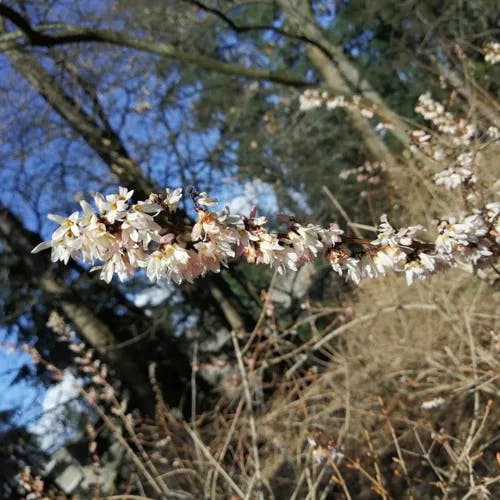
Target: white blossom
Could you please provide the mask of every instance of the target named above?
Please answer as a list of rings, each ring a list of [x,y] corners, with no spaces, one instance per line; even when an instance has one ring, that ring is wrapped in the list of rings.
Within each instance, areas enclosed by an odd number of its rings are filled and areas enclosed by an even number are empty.
[[[422,402],[421,407],[422,409],[426,410],[430,410],[438,408],[442,406],[446,403],[445,399],[441,397],[438,397],[433,399]]]
[[[166,206],[170,212],[175,212],[180,201],[182,197],[182,188],[177,188],[173,190],[166,187],[165,193],[165,197],[163,201],[164,206]]]
[[[330,224],[330,226],[322,231],[320,235],[324,245],[328,247],[338,245],[336,244],[341,243],[344,232],[337,224]]]
[[[315,109],[319,107],[324,103],[318,91],[315,91],[311,89],[307,89],[299,98],[299,106],[301,111],[308,111],[312,109]]]
[[[495,64],[500,62],[500,43],[496,42],[490,42],[484,46],[485,54],[485,61],[490,63],[491,64]]]
[[[196,201],[198,205],[209,206],[215,205],[219,202],[215,199],[210,197],[207,193],[203,192],[202,192],[196,197]]]
[[[108,222],[112,224],[117,220],[121,220],[124,216],[129,206],[128,202],[133,195],[134,191],[123,187],[119,187],[119,191],[117,194],[103,195],[97,192],[94,198],[97,207],[101,214],[104,215]]]
[[[423,226],[419,225],[402,228],[396,231],[388,221],[386,213],[380,217],[380,223],[377,229],[378,235],[377,240],[372,241],[372,245],[399,247],[397,246],[411,246],[413,240],[413,236],[418,232],[423,230]]]
[[[281,273],[296,271],[303,265],[321,256],[329,263],[335,272],[356,284],[362,279],[379,277],[390,271],[404,272],[409,285],[418,280],[427,279],[430,275],[453,265],[457,260],[483,265],[494,262],[500,253],[500,202],[491,202],[480,210],[439,221],[437,225],[438,235],[433,244],[415,240],[415,235],[424,230],[421,225],[396,228],[382,214],[375,241],[347,237],[336,223],[325,228],[311,224],[301,225],[292,217],[280,217],[289,226],[286,233],[272,233],[267,228],[267,219],[256,215],[254,208],[248,218],[231,213],[227,207],[217,213],[200,207],[200,199],[206,205],[214,201],[205,192],[193,197],[198,220],[191,225],[180,225],[170,222],[169,217],[181,195],[181,190],[167,190],[167,198],[153,194],[145,201],[129,204],[134,191],[120,188],[118,193],[106,195],[95,194],[96,212],[85,200],[80,203],[83,212],[74,212],[67,218],[50,214],[49,219],[59,224],[52,234],[52,239],[41,243],[34,248],[33,253],[50,248],[52,260],[66,263],[72,258],[95,264],[92,270],[99,270],[101,279],[109,282],[115,274],[123,281],[142,267],[150,280],[170,279],[177,283],[193,280],[210,272],[219,272],[222,266],[228,266],[231,259],[241,257],[252,263],[269,265]],[[467,155],[460,159],[465,166],[470,160]],[[349,247],[352,242],[358,246],[354,254]],[[367,165],[365,171],[369,174],[371,169]],[[162,212],[162,219],[157,218]]]

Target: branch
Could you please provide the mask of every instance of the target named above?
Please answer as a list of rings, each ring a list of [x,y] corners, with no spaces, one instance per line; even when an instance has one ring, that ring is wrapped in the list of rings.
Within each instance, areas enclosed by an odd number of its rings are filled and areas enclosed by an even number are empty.
[[[198,0],[182,0],[189,3],[190,3],[215,16],[221,20],[234,31],[238,33],[243,33],[253,31],[271,31],[288,38],[304,42],[308,44],[316,46],[320,50],[327,56],[331,57],[331,52],[323,45],[317,41],[307,36],[301,34],[293,33],[284,29],[270,25],[239,25],[226,14],[220,10],[209,6]]]
[[[438,221],[437,227],[438,235],[434,242],[426,242],[415,239],[415,234],[425,229],[420,225],[396,229],[388,222],[386,214],[381,216],[376,240],[346,236],[336,223],[326,228],[310,224],[303,226],[290,216],[282,216],[280,221],[289,223],[285,233],[271,233],[265,227],[267,220],[263,217],[257,217],[254,210],[249,217],[229,213],[229,209],[213,212],[203,207],[217,204],[217,200],[193,189],[188,190],[199,220],[193,225],[179,226],[170,222],[167,218],[176,212],[183,189],[167,189],[165,193],[153,193],[146,200],[130,206],[128,201],[134,192],[120,186],[119,193],[105,196],[97,192],[94,198],[97,212],[85,201],[81,202],[83,215],[75,211],[69,218],[49,215],[50,219],[60,224],[49,241],[43,242],[33,249],[34,253],[51,248],[53,261],[75,258],[91,263],[103,262],[92,270],[101,269],[100,277],[109,283],[115,273],[122,281],[142,267],[150,280],[169,279],[179,284],[185,280],[191,282],[209,272],[219,272],[235,257],[245,258],[248,263],[269,265],[281,274],[287,271],[298,271],[299,267],[321,256],[341,276],[345,275],[357,285],[364,278],[384,277],[388,270],[405,273],[408,285],[417,280],[423,280],[440,271],[455,267],[461,262],[472,263],[475,268],[497,261],[500,256],[500,242],[493,228],[498,227],[500,212],[498,203],[491,203],[471,214]],[[167,219],[163,228],[155,219],[161,212]],[[217,294],[215,298],[220,301],[225,296]]]
[[[28,20],[6,5],[0,3],[0,15],[9,20],[19,28],[26,38],[29,44],[33,46],[41,46],[49,48],[54,46],[85,42],[96,43],[106,43],[156,54],[178,60],[187,64],[193,64],[201,68],[226,74],[260,80],[265,80],[280,84],[302,88],[314,85],[313,84],[289,75],[285,72],[262,69],[250,68],[223,62],[205,55],[190,53],[180,50],[171,44],[165,43],[158,43],[127,36],[111,30],[91,29],[76,26],[66,25],[62,33],[51,35],[31,26]]]

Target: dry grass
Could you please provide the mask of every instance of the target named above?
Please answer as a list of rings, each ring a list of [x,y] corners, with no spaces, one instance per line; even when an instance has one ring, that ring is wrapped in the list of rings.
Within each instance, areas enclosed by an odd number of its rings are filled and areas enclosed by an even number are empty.
[[[239,383],[249,382],[252,394],[252,412],[248,412],[248,394],[222,401],[202,431],[226,473],[244,494],[244,498],[395,498],[497,498],[500,494],[500,411],[498,404],[500,389],[500,292],[488,282],[458,269],[408,287],[400,275],[366,282],[351,296],[345,296],[342,303],[319,304],[299,321],[310,325],[313,338],[300,344],[293,337],[294,328],[276,329],[271,317],[264,320],[258,337],[247,351],[247,365]],[[466,203],[461,196],[445,194],[428,180],[428,173],[420,166],[408,160],[404,171],[392,172],[394,219],[404,224],[422,223],[428,226],[433,218],[465,209]],[[481,153],[482,191],[489,199],[494,192],[496,146]],[[205,498],[229,498],[231,488],[209,464],[204,489]],[[403,202],[406,206],[402,214],[396,210]],[[325,318],[331,318],[331,324],[325,327]],[[338,461],[339,452],[346,456]]]
[[[140,485],[141,498],[271,498],[280,499],[459,498],[496,498],[500,490],[500,475],[497,451],[500,447],[500,411],[497,400],[500,389],[499,295],[484,282],[458,270],[408,288],[400,277],[365,282],[347,302],[312,310],[299,321],[320,322],[321,313],[335,313],[333,323],[304,343],[292,342],[294,328],[277,330],[269,306],[253,334],[233,338],[238,374],[232,392],[224,395],[211,413],[201,415],[190,426],[164,405],[157,390],[157,421],[135,421],[135,427],[120,424],[116,416],[114,432],[127,432],[142,464],[128,479],[128,493],[114,498],[127,498]],[[164,494],[150,492],[151,476]],[[437,408],[425,409],[421,404],[435,400]]]
[[[495,402],[500,390],[500,348],[498,294],[481,280],[458,271],[409,288],[398,277],[364,283],[350,304],[343,304],[342,320],[303,344],[287,344],[287,335],[273,329],[273,317],[264,317],[250,347],[241,355],[245,339],[234,339],[239,366],[239,377],[230,398],[224,395],[212,413],[196,420],[196,432],[160,405],[153,443],[161,436],[166,443],[163,449],[156,449],[151,455],[163,458],[162,476],[170,489],[187,491],[194,498],[274,498],[278,499],[367,498],[495,498],[500,490],[500,478],[497,454],[500,444],[500,410]],[[338,333],[325,343],[321,339],[333,332]],[[437,408],[424,409],[431,402],[436,402]]]

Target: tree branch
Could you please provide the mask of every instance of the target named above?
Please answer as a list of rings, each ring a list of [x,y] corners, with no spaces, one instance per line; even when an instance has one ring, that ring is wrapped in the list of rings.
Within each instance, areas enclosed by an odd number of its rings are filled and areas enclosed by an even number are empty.
[[[32,26],[23,16],[4,4],[0,4],[0,15],[7,19],[17,26],[27,39],[29,45],[46,47],[48,48],[60,45],[89,42],[94,43],[106,43],[156,54],[165,57],[172,58],[187,64],[193,64],[201,68],[225,74],[259,80],[265,80],[284,85],[302,88],[314,85],[297,77],[290,76],[287,72],[253,68],[223,62],[205,55],[191,53],[180,50],[171,44],[165,43],[159,43],[127,36],[111,30],[91,29],[76,26],[66,25],[62,33],[54,34],[47,34]]]
[[[327,47],[315,40],[302,34],[294,33],[278,27],[270,25],[239,25],[226,14],[220,10],[209,6],[198,0],[182,0],[192,4],[222,20],[229,28],[238,33],[243,33],[253,31],[271,31],[285,37],[310,44],[315,46],[327,56],[331,56],[331,53]]]

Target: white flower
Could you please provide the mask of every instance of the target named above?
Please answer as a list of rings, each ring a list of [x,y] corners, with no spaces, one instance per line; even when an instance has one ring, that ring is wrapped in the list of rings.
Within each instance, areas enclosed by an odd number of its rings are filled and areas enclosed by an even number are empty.
[[[359,264],[359,260],[349,257],[342,262],[343,269],[347,272],[347,278],[354,282],[357,286],[361,279],[362,275],[361,270]]]
[[[345,97],[346,96],[336,96],[332,98],[329,98],[326,102],[326,107],[328,110],[332,110],[338,108],[344,108],[348,106],[348,102]]]
[[[52,239],[55,240],[61,240],[67,237],[74,238],[80,236],[79,219],[80,221],[79,212],[74,212],[67,218],[61,217],[57,215],[53,214],[49,214],[48,217],[51,220],[60,224],[60,227],[53,232]]]
[[[231,214],[228,205],[225,208],[215,213],[215,217],[219,224],[223,224],[229,226],[239,229],[244,229],[245,225],[244,226],[244,221],[242,216],[235,214]]]
[[[98,192],[94,197],[96,205],[101,214],[112,224],[117,220],[120,220],[125,214],[129,206],[128,201],[133,195],[134,191],[130,189],[130,191],[123,187],[119,187],[119,194],[110,194],[105,197]]]
[[[430,410],[438,408],[442,406],[446,403],[445,399],[441,397],[438,397],[433,399],[422,402],[421,407],[422,409],[426,410]]]
[[[342,236],[345,232],[336,224],[331,224],[328,228],[321,231],[320,235],[324,245],[329,247],[334,246],[342,242]]]
[[[491,64],[495,64],[500,62],[500,43],[496,42],[490,42],[484,46],[485,56],[485,61]]]
[[[157,281],[164,277],[165,273],[165,261],[164,263],[165,254],[160,251],[155,251],[144,261],[142,262],[141,266],[146,268],[146,274],[148,278],[152,281]]]
[[[457,220],[455,217],[451,217],[448,221],[443,221],[438,225],[439,234],[435,241],[436,250],[440,253],[450,254],[458,244],[467,245],[467,239],[462,226],[457,224]]]
[[[469,179],[471,174],[467,172],[465,175],[461,172],[457,171],[452,168],[448,168],[434,175],[434,180],[436,185],[440,185],[445,187],[446,189],[451,190],[455,189],[460,186],[463,185],[466,180]]]
[[[175,243],[171,244],[163,245],[162,251],[164,255],[164,261],[169,269],[176,269],[180,265],[188,264],[189,259],[189,254],[186,249]]]
[[[333,270],[342,276],[346,273],[347,279],[351,279],[355,284],[359,284],[362,276],[361,268],[359,264],[360,262],[358,259],[351,257],[351,253],[348,248],[340,245],[339,247],[328,249],[325,255],[326,260],[331,264]]]
[[[272,265],[277,258],[277,253],[282,252],[284,247],[280,244],[276,235],[267,233],[263,233],[259,235],[258,247],[259,255],[256,262],[261,263]]]
[[[182,191],[180,187],[173,190],[166,188],[166,194],[163,203],[168,209],[171,212],[176,212],[178,204],[183,196]]]
[[[90,271],[100,270],[100,278],[104,280],[105,282],[110,283],[114,274],[116,273],[121,281],[123,281],[128,277],[132,275],[135,269],[131,264],[126,252],[120,251],[113,253],[109,260],[102,265],[93,267]]]
[[[200,261],[203,266],[203,274],[207,271],[216,272],[220,272],[220,267],[222,263],[220,259],[218,254],[217,247],[210,241],[196,243],[194,246],[198,253]]]
[[[201,192],[196,198],[196,203],[199,205],[206,206],[210,206],[218,204],[218,200],[210,197],[206,192]]]
[[[73,258],[74,260],[78,259],[79,254],[78,250],[79,242],[75,241],[76,248],[72,248],[71,245],[64,241],[60,240],[58,241],[52,241],[52,247],[51,258],[52,262],[62,261],[66,266],[70,258]]]
[[[406,261],[406,254],[399,247],[391,246],[387,246],[379,248],[376,252],[372,257],[373,262],[377,270],[381,274],[385,274],[385,269],[397,269],[400,265],[402,263]]]
[[[304,255],[307,260],[310,256],[315,257],[318,253],[319,250],[323,248],[323,244],[320,240],[318,236],[322,230],[321,227],[312,225],[302,226],[298,224],[295,224],[292,230],[288,232],[288,239],[299,256]]]
[[[144,201],[140,201],[132,206],[132,210],[136,212],[148,214],[153,214],[153,217],[157,215],[162,211],[162,207],[157,203],[149,201],[145,202]]]
[[[287,246],[283,246],[280,252],[274,254],[274,258],[270,264],[280,274],[285,274],[288,270],[296,271],[298,270],[300,257],[294,249]]]
[[[427,254],[423,252],[419,252],[418,257],[418,258],[423,266],[427,271],[433,272],[435,271],[437,266],[436,257],[432,255]]]
[[[119,249],[119,243],[115,236],[107,232],[106,225],[95,220],[94,220],[82,230],[80,251],[82,255],[82,259],[87,262],[92,262],[97,259],[102,260],[107,260],[111,254]]]
[[[411,226],[407,228],[402,228],[396,231],[388,221],[386,213],[380,217],[381,222],[377,230],[378,234],[378,238],[370,243],[373,245],[384,246],[391,246],[395,247],[400,246],[411,246],[413,241],[413,236],[418,232],[423,230],[422,225]]]
[[[443,105],[433,100],[429,91],[418,98],[418,102],[416,108],[415,106],[415,111],[423,116],[427,120],[433,120],[444,113],[444,109]]]
[[[198,217],[198,221],[194,225],[192,229],[191,234],[192,241],[196,241],[204,239],[208,236],[219,234],[221,230],[214,213],[209,211],[200,210],[197,211]]]
[[[81,247],[81,230],[79,224],[80,219],[78,212],[74,212],[67,218],[52,214],[47,215],[49,219],[60,224],[60,227],[53,232],[51,240],[42,242],[35,247],[31,252],[36,253],[49,248],[52,248],[51,257],[52,262],[62,261],[66,265],[70,258],[78,259],[78,251]]]
[[[299,98],[299,106],[301,111],[308,111],[319,107],[323,104],[323,100],[319,91],[312,89],[307,89]]]
[[[488,231],[488,226],[479,211],[461,218],[451,217],[447,220],[441,221],[438,227],[439,233],[435,243],[437,251],[441,253],[451,253],[461,247],[478,243],[480,238],[484,237]]]
[[[121,226],[121,240],[124,245],[128,246],[135,243],[141,244],[145,251],[153,240],[157,242],[161,239],[159,234],[161,226],[155,222],[153,216],[142,210],[151,210],[156,211],[157,205],[151,204],[133,205],[132,211],[128,211]]]

